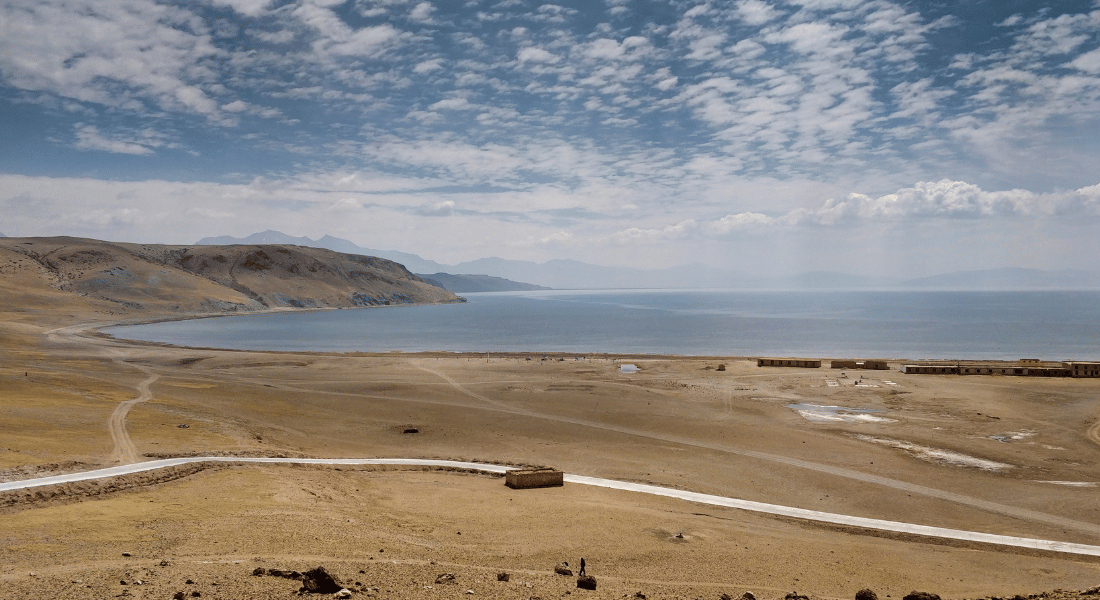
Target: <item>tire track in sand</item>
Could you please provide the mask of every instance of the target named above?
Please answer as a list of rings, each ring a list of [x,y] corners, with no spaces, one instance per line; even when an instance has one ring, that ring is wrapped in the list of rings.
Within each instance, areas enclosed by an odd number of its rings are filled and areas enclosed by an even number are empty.
[[[158,374],[153,373],[146,367],[138,365],[132,365],[149,376],[136,386],[139,394],[136,398],[122,402],[115,408],[108,420],[108,427],[114,446],[110,461],[120,464],[130,464],[138,462],[139,456],[135,445],[129,435],[126,428],[126,417],[129,411],[134,405],[150,400],[152,396],[150,385],[159,378]]]
[[[510,406],[469,390],[445,374],[423,366],[414,361],[414,365],[445,380],[455,389],[465,394],[515,414],[551,420],[705,449],[778,463],[917,494],[1027,521],[1054,525],[1100,536],[1100,525],[1033,510],[1007,505],[965,495],[853,470],[780,455],[744,449],[668,434],[664,434],[583,419],[546,414]],[[1100,422],[1089,433],[1090,437],[1095,434],[1094,440],[1100,442]]]
[[[1087,437],[1093,442],[1100,445],[1100,421],[1099,421],[1091,427],[1087,432]]]

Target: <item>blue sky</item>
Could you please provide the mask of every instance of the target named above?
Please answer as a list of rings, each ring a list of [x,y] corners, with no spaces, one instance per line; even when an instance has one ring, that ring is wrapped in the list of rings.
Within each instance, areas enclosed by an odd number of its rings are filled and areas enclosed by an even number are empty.
[[[113,240],[188,244],[208,235],[245,235],[270,228],[316,238],[328,233],[368,247],[411,252],[446,264],[490,256],[530,260],[572,258],[598,264],[661,267],[697,262],[761,273],[832,269],[858,273],[922,275],[954,270],[1006,266],[1100,269],[1100,2],[817,0],[584,0],[551,2],[512,0],[212,0],[166,3],[149,0],[7,0],[0,10],[0,231],[10,236],[73,235]]]

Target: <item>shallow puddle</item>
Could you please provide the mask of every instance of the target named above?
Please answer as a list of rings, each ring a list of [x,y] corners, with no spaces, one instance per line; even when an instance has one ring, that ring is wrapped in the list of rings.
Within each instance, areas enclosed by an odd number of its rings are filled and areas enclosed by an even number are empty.
[[[896,422],[898,420],[874,415],[880,411],[868,409],[859,409],[836,406],[809,404],[790,404],[785,406],[794,410],[805,419],[816,422],[866,422],[885,423]]]
[[[634,373],[640,370],[636,365],[632,364],[622,364],[619,369],[620,372],[627,373]]]

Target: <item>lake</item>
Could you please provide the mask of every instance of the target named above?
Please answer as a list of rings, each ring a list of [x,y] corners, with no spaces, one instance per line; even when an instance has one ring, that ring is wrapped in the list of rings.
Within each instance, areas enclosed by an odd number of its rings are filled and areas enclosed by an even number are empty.
[[[189,346],[260,350],[371,352],[401,351],[623,353],[740,356],[789,356],[869,358],[1100,360],[1100,292],[959,292],[644,290],[546,291],[468,294],[465,304],[384,307],[245,315],[110,328],[105,331],[117,337]]]

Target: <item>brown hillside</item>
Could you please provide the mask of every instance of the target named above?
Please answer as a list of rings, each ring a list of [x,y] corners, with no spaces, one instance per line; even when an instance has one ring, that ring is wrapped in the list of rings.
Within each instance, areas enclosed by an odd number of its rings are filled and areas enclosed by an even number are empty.
[[[23,307],[26,315],[91,309],[102,315],[129,316],[256,311],[277,308],[337,308],[397,304],[457,302],[462,299],[413,275],[401,265],[381,258],[344,254],[324,249],[276,245],[194,246],[141,245],[65,237],[0,239],[0,296],[6,306]]]

